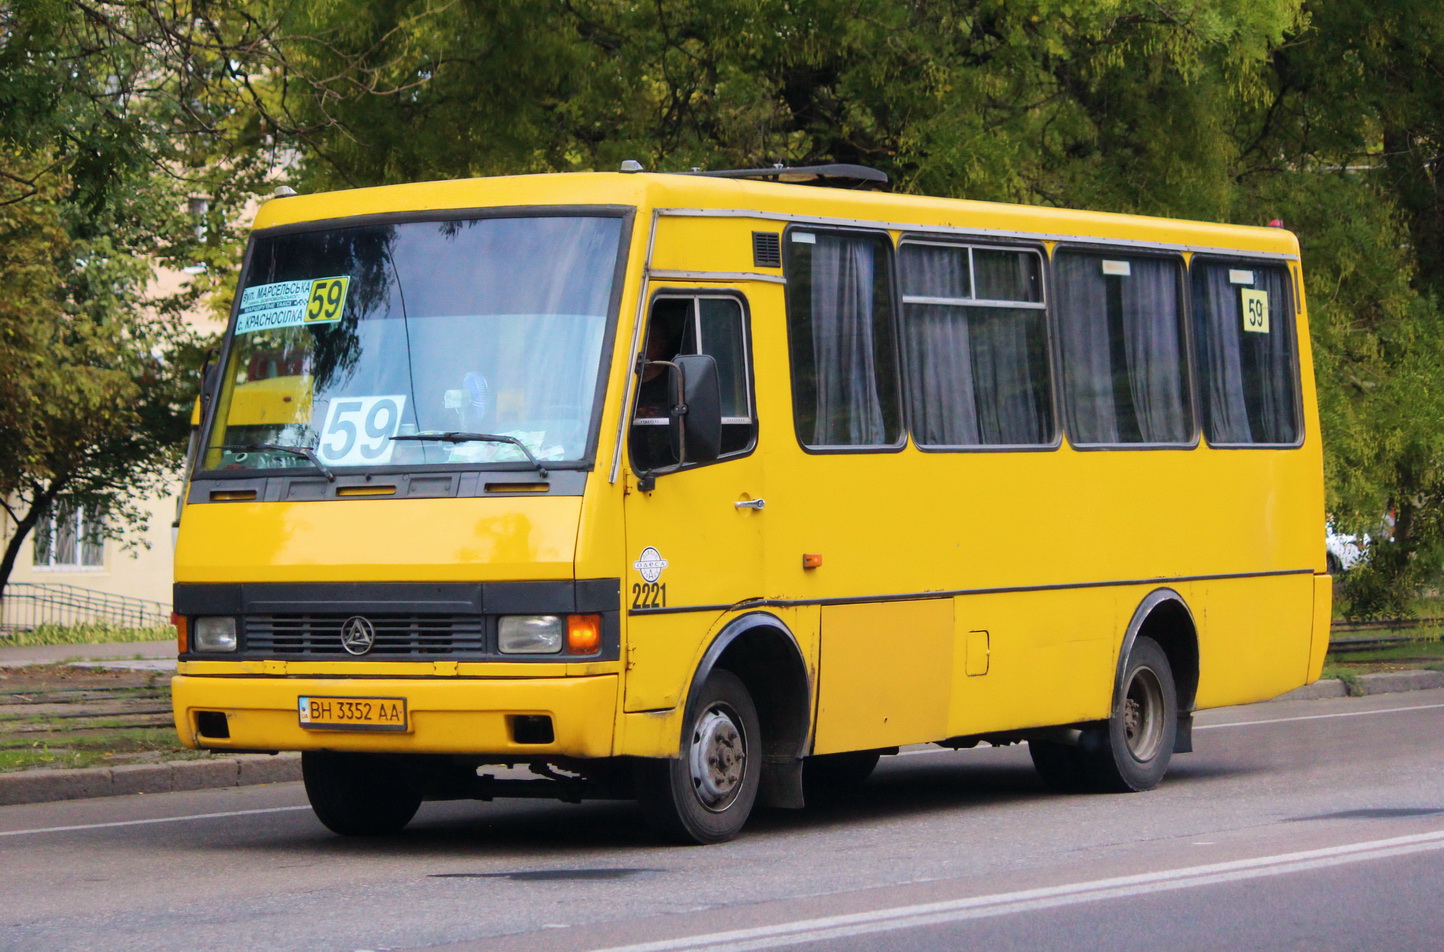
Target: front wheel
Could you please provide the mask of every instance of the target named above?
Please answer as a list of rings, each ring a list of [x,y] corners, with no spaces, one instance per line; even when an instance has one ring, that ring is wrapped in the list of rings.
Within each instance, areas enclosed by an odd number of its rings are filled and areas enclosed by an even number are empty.
[[[302,755],[302,773],[307,796],[318,819],[334,833],[349,836],[363,836],[396,833],[406,826],[418,810],[423,797],[414,784],[404,762],[395,757],[327,751],[304,751]]]
[[[746,687],[732,672],[718,669],[707,678],[690,704],[678,759],[642,761],[638,776],[639,798],[651,824],[670,839],[684,843],[706,844],[730,840],[740,832],[752,809],[758,791],[761,766],[761,734],[756,708]]]

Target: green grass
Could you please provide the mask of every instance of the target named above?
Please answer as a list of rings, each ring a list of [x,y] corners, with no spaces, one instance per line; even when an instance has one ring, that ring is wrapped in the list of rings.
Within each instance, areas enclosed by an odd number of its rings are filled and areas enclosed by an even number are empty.
[[[0,772],[49,767],[56,768],[93,767],[125,762],[132,755],[158,755],[161,760],[192,759],[207,756],[206,752],[182,748],[173,728],[132,728],[114,730],[101,733],[69,734],[62,740],[32,740],[17,736],[0,737]]]
[[[1348,694],[1353,695],[1359,693],[1359,682],[1358,677],[1360,673],[1367,673],[1333,664],[1325,663],[1321,677],[1324,680],[1338,679],[1343,683]]]
[[[89,623],[69,626],[46,624],[29,631],[17,631],[0,636],[0,647],[11,646],[36,646],[142,642],[172,640],[176,637],[175,629],[169,625],[135,628],[122,628],[103,623]]]
[[[1350,667],[1373,666],[1408,663],[1427,665],[1444,664],[1444,641],[1435,635],[1430,637],[1401,640],[1395,644],[1361,651],[1331,652],[1326,656],[1329,663]]]

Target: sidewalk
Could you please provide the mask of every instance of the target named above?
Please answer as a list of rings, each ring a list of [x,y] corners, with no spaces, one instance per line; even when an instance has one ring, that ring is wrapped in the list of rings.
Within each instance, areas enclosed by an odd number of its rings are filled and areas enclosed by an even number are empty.
[[[21,647],[6,646],[0,639],[0,668],[66,663],[138,670],[175,671],[177,644],[172,638],[161,641],[78,645],[31,646]]]
[[[300,780],[300,757],[295,752],[276,755],[245,755],[111,767],[71,769],[37,769],[0,773],[0,806],[84,798],[184,791]],[[62,663],[129,670],[174,671],[176,646],[170,640],[142,643],[0,648],[0,668]],[[1358,676],[1355,694],[1369,695],[1444,687],[1444,672],[1417,670]],[[1343,681],[1327,679],[1291,692],[1273,700],[1280,701],[1343,697],[1350,693]]]

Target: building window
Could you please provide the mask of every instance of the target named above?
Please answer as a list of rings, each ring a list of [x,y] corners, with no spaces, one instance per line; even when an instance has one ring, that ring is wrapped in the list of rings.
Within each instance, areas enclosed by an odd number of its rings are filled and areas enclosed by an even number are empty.
[[[104,544],[102,535],[103,521],[94,507],[81,506],[62,498],[40,517],[33,530],[34,566],[67,569],[99,567],[103,565]]]

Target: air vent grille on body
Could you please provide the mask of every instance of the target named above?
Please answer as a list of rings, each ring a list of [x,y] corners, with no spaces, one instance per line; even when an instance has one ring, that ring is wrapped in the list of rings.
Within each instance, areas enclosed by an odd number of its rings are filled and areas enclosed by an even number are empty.
[[[781,268],[780,235],[772,232],[753,232],[754,263],[756,267]]]

